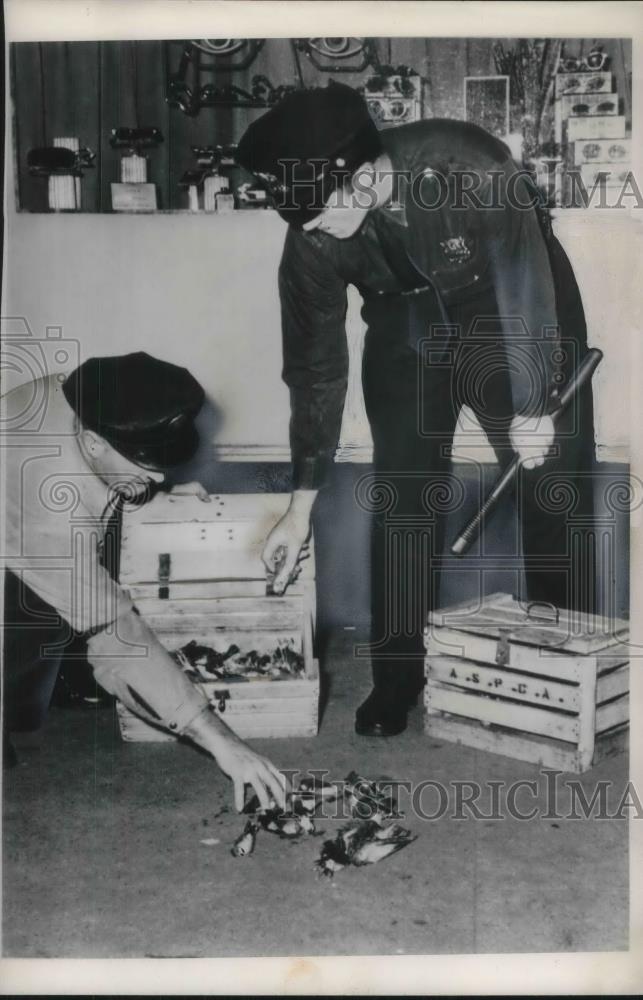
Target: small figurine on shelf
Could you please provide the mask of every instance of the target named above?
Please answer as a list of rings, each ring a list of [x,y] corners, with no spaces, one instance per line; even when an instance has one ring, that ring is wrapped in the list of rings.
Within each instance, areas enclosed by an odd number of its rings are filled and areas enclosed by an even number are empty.
[[[138,128],[120,127],[111,129],[110,146],[122,153],[120,164],[120,181],[111,183],[112,205],[113,211],[155,211],[157,207],[157,192],[156,185],[148,182],[149,157],[145,151],[158,147],[163,141],[163,136],[158,128],[150,126]]]
[[[54,211],[77,211],[81,209],[81,181],[84,169],[92,167],[96,155],[86,148],[81,148],[77,137],[58,137],[53,139],[53,146],[30,149],[26,157],[29,173],[33,176],[48,178],[48,207]]]
[[[200,210],[199,195],[202,190],[203,211],[224,213],[234,210],[235,206],[234,196],[230,189],[230,179],[221,171],[235,166],[234,147],[217,145],[215,146],[192,147],[192,152],[196,160],[197,168],[186,171],[178,182],[180,186],[188,189],[189,209],[195,212]]]

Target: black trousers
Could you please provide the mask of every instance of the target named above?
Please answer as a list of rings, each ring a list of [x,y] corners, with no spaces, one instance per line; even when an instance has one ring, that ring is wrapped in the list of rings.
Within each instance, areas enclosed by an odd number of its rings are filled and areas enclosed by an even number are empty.
[[[503,337],[489,334],[489,323],[483,336],[476,334],[477,317],[492,317],[498,312],[492,290],[450,308],[448,319],[453,326],[448,341],[428,334],[432,326],[445,322],[433,292],[413,296],[379,296],[365,302],[364,316],[368,324],[363,360],[364,397],[374,444],[374,477],[369,498],[372,520],[371,567],[372,665],[411,666],[416,676],[424,653],[422,633],[428,610],[436,607],[447,511],[459,508],[465,489],[451,468],[450,451],[459,410],[464,402],[472,408],[503,468],[514,458],[507,431],[513,415]],[[595,605],[593,567],[585,558],[590,541],[593,500],[592,474],[594,449],[591,385],[557,425],[554,455],[534,470],[521,470],[515,496],[519,520],[528,600],[546,601],[560,607],[591,611]],[[565,381],[587,351],[583,308],[572,276],[573,288],[562,286],[568,302],[559,304],[561,343],[565,348],[560,372]],[[420,326],[426,331],[427,344],[413,342]]]
[[[36,730],[44,723],[51,700],[64,649],[71,635],[70,628],[52,608],[10,571],[6,571],[3,628],[3,722],[5,733]]]

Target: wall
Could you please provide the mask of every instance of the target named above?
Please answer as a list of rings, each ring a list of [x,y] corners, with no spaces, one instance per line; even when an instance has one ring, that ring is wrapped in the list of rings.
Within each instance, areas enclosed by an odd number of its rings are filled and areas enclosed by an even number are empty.
[[[281,349],[276,273],[285,228],[275,213],[261,212],[214,217],[167,214],[158,216],[72,215],[48,216],[9,212],[7,220],[5,316],[24,316],[36,338],[44,337],[46,326],[62,326],[64,337],[79,340],[82,359],[97,354],[116,354],[142,348],[168,361],[189,366],[217,404],[218,421],[213,420],[212,435],[229,444],[264,444],[287,443],[288,396],[280,381]],[[9,385],[20,380],[19,372],[6,373]]]
[[[80,360],[93,354],[114,354],[142,348],[167,360],[193,369],[214,404],[204,416],[203,429],[208,445],[218,449],[220,457],[286,459],[288,451],[288,394],[281,380],[281,344],[277,270],[285,228],[276,213],[259,210],[216,216],[177,213],[154,215],[38,215],[9,211],[7,218],[5,316],[25,317],[35,339],[44,337],[47,326],[62,327],[63,336],[79,342]],[[636,331],[640,328],[638,277],[630,262],[640,259],[643,228],[627,210],[571,210],[559,212],[554,226],[575,268],[586,308],[590,344],[603,348],[606,357],[596,377],[597,437],[600,458],[626,462],[628,448],[630,359]],[[482,448],[472,418],[464,417],[456,444],[457,457],[493,461],[491,449]],[[361,458],[368,457],[370,437],[360,406],[345,433]],[[5,389],[31,376],[29,372],[5,371]],[[351,325],[359,335],[358,296],[351,298]],[[352,384],[359,391],[359,377]]]

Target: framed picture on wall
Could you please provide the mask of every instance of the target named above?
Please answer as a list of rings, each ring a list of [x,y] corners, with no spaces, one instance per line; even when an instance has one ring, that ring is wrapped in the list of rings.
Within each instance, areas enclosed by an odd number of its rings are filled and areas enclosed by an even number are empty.
[[[502,138],[509,134],[509,76],[500,75],[494,76],[465,76],[464,81],[464,114],[465,120],[472,122],[484,128],[492,134]]]

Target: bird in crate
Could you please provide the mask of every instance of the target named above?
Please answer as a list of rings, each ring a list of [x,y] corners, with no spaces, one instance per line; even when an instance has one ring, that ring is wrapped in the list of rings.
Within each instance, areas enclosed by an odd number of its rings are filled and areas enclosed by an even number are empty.
[[[305,665],[303,656],[295,647],[295,639],[291,637],[278,641],[272,652],[260,653],[255,648],[243,653],[237,644],[233,643],[223,652],[192,640],[174,652],[174,656],[181,667],[194,680],[244,680],[257,679],[276,680],[300,676],[304,671]]]

